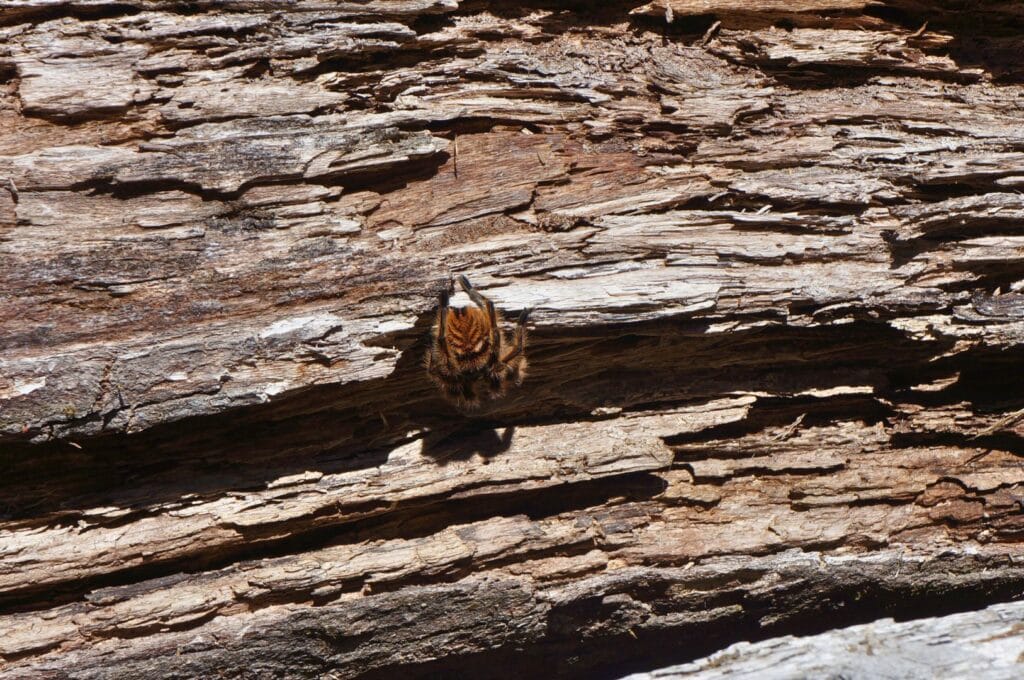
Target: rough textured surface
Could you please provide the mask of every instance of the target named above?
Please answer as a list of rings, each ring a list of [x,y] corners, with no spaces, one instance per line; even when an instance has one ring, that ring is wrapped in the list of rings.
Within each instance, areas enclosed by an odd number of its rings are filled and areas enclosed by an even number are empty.
[[[709,657],[692,663],[629,676],[627,680],[646,680],[684,678],[780,679],[815,677],[838,677],[854,679],[946,677],[975,677],[980,673],[987,678],[1015,678],[1020,674],[1024,643],[1021,629],[1024,622],[1024,603],[997,605],[975,612],[897,623],[889,619],[803,638],[785,637],[758,643],[738,643]]]
[[[644,670],[697,658],[739,640],[814,631],[883,617],[948,613],[1020,597],[1024,434],[1024,197],[1024,77],[1019,58],[1024,12],[1020,3],[827,0],[749,3],[732,0],[522,4],[420,0],[377,2],[12,0],[0,13],[0,677],[389,676],[518,676],[531,668],[579,677]],[[520,390],[476,413],[459,413],[438,396],[421,368],[437,290],[452,275],[467,274],[509,318],[533,306],[529,378]]]

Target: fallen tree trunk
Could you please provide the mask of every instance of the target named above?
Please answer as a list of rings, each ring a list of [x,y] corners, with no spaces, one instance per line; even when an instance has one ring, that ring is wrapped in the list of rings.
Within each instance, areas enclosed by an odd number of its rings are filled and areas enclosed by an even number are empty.
[[[1020,7],[993,2],[965,13],[944,2],[702,2],[494,4],[423,0],[360,3],[251,1],[196,3],[14,0],[0,13],[0,466],[0,677],[54,677],[457,674],[517,677],[529,668],[569,676],[642,670],[698,657],[738,640],[810,632],[885,616],[920,616],[975,608],[1021,595],[1024,314],[1024,129],[1020,124]],[[506,398],[466,414],[441,399],[422,369],[437,292],[455,274],[466,274],[510,317],[532,306],[529,380]]]

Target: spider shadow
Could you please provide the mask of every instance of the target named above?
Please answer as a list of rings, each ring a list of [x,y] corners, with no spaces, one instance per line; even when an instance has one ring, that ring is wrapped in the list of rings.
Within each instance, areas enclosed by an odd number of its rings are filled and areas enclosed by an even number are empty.
[[[444,465],[453,461],[466,461],[478,454],[485,462],[496,456],[509,450],[512,444],[515,433],[515,426],[505,426],[499,435],[499,428],[481,427],[471,421],[461,426],[427,433],[422,439],[421,455],[430,458],[439,464]]]

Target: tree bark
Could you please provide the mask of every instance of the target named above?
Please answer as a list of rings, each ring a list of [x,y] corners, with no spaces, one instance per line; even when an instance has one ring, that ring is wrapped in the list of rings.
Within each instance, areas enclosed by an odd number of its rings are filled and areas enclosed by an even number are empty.
[[[910,0],[669,0],[613,3],[269,0],[9,0],[0,11],[0,653],[0,677],[237,677],[518,676],[531,669],[570,678],[644,670],[697,658],[737,641],[818,631],[888,616],[915,617],[975,609],[1020,596],[1024,437],[1024,150],[1021,4]],[[533,307],[525,385],[475,411],[459,411],[440,397],[422,368],[439,289],[465,273],[509,320]]]

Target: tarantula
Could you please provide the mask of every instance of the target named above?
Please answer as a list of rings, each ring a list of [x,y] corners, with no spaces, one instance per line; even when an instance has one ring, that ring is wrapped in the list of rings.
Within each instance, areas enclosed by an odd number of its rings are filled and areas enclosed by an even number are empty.
[[[494,304],[474,289],[466,277],[461,275],[459,282],[476,307],[451,308],[448,302],[454,286],[450,285],[440,293],[436,324],[432,330],[432,345],[425,358],[425,367],[428,375],[445,397],[462,407],[476,408],[482,401],[503,396],[511,384],[520,385],[525,377],[527,365],[525,353],[526,322],[531,310],[523,310],[510,340],[500,329]]]

